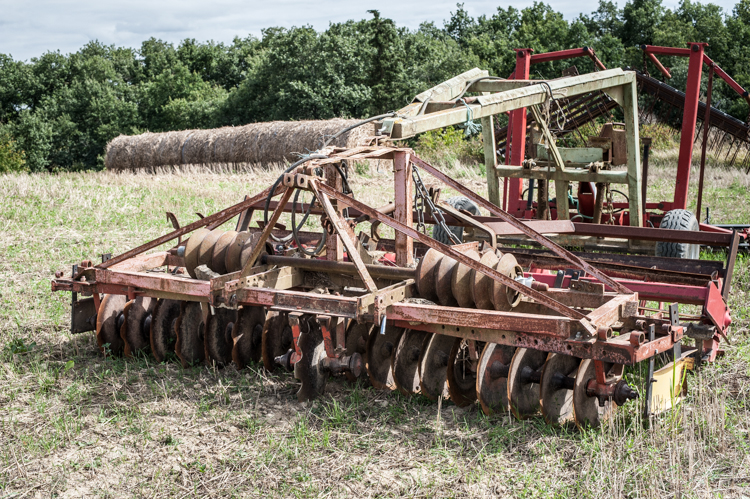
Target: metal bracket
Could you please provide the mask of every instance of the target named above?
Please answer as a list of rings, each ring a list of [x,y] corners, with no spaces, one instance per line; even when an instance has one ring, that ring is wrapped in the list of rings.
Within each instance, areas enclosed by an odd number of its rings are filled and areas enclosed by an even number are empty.
[[[363,320],[372,317],[372,322],[379,324],[387,309],[391,304],[401,302],[412,296],[412,289],[415,283],[415,279],[409,279],[404,281],[358,297],[357,302],[357,312],[358,320]]]

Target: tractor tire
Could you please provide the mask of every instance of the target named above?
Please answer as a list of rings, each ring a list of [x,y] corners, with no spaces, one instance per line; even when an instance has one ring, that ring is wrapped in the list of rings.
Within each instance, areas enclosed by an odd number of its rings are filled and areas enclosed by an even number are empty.
[[[660,223],[660,228],[675,230],[694,231],[699,231],[699,223],[693,213],[687,210],[679,209],[668,211]],[[656,247],[656,256],[689,259],[700,259],[700,244],[657,242]]]
[[[464,196],[458,196],[447,199],[446,203],[453,208],[459,210],[464,210],[474,215],[479,215],[480,213],[479,207],[473,202]],[[434,225],[433,228],[432,237],[439,242],[448,245],[454,244],[442,226],[438,225]],[[463,226],[447,226],[450,230],[457,238],[459,242],[463,242]]]

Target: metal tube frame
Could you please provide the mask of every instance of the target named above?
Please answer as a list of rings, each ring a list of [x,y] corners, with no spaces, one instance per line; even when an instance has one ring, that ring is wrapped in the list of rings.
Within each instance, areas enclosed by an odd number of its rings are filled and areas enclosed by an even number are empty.
[[[346,248],[364,291],[356,296],[321,295],[299,289],[302,269],[257,265],[207,282],[149,270],[182,263],[180,258],[168,252],[135,255],[105,268],[83,265],[75,278],[53,280],[53,291],[70,291],[97,296],[101,293],[124,294],[131,298],[140,295],[181,300],[207,302],[215,306],[256,305],[275,310],[377,322],[383,317],[402,326],[459,337],[532,348],[622,364],[632,364],[672,347],[686,332],[682,325],[670,325],[666,319],[638,315],[638,299],[674,299],[683,303],[704,303],[705,323],[713,324],[723,335],[727,325],[723,321],[728,309],[711,275],[707,287],[615,279],[552,243],[543,236],[481,197],[471,196],[502,220],[546,246],[560,258],[596,277],[582,281],[589,289],[554,289],[544,292],[528,287],[419,232],[397,219],[411,212],[408,185],[402,185],[403,194],[396,202],[397,217],[388,216],[331,187],[324,179],[299,173],[340,161],[334,154],[326,160],[317,160],[311,166],[289,174],[276,192],[284,195],[274,211],[272,222],[288,207],[287,201],[293,188],[310,189],[321,201],[323,209]],[[414,279],[409,279],[385,288],[378,288],[358,254],[352,229],[332,204],[334,200],[340,205],[352,207],[364,218],[390,226],[409,241],[423,244],[523,294],[527,299],[517,311],[509,312],[422,305],[402,301],[415,293]],[[468,191],[454,180],[415,156],[409,149],[380,148],[370,151],[373,157],[390,159],[405,165],[414,163],[461,192]],[[641,343],[628,332],[612,338],[611,329],[615,323],[638,321],[657,325],[657,339]],[[265,274],[282,272],[291,277],[276,287],[257,287]],[[236,216],[260,200],[260,195],[232,207]],[[554,276],[537,272],[526,273],[544,284]],[[208,223],[216,223],[227,216],[225,210],[209,217]],[[396,244],[396,251],[404,262],[407,246]],[[399,175],[394,182],[405,184],[412,175]],[[137,248],[151,247],[176,231]],[[262,231],[265,236],[271,233],[274,223],[269,223]],[[581,308],[592,309],[583,314]]]

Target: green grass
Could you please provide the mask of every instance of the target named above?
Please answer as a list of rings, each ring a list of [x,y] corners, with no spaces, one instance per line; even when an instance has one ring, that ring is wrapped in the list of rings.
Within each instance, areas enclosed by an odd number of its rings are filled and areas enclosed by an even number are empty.
[[[730,303],[735,321],[724,358],[690,376],[690,397],[673,413],[659,418],[649,431],[642,428],[637,405],[621,408],[611,425],[598,432],[548,428],[539,417],[519,423],[506,415],[488,418],[476,406],[461,410],[448,402],[439,407],[421,397],[410,398],[331,380],[328,394],[313,404],[297,404],[292,374],[266,374],[259,368],[237,371],[233,366],[219,371],[200,366],[184,370],[174,363],[158,364],[146,356],[131,360],[101,358],[93,334],[69,335],[69,294],[49,292],[55,270],[69,271],[69,265],[106,252],[119,253],[170,229],[164,211],[173,211],[183,224],[224,207],[268,185],[278,173],[219,175],[195,172],[149,176],[94,173],[0,176],[0,349],[0,497],[400,497],[750,497],[750,304],[750,258],[739,259]],[[728,170],[710,170],[704,204],[711,207],[713,222],[748,223],[750,195],[747,177]],[[352,182],[357,198],[379,207],[392,199],[390,172],[372,165]],[[669,199],[674,156],[654,155],[649,200]],[[477,168],[457,165],[451,170],[476,192],[487,193]]]

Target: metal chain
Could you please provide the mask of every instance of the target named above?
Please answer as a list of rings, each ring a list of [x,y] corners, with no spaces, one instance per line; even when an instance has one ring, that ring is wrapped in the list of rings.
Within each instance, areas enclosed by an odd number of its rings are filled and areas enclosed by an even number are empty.
[[[426,227],[424,219],[424,215],[425,197],[420,188],[415,188],[414,203],[415,210],[417,214],[417,231],[421,231],[421,232],[426,234]],[[415,184],[416,186],[416,179]]]
[[[610,184],[608,183],[604,185],[606,185],[606,196],[608,207],[609,220],[608,220],[607,224],[614,225],[615,221],[614,219],[613,198],[612,190],[610,188]]]
[[[415,186],[415,205],[418,215],[418,226],[425,230],[424,219],[424,203],[426,202],[431,212],[433,217],[443,229],[453,244],[460,244],[461,242],[449,227],[445,221],[442,210],[436,207],[429,195],[429,193],[422,180],[416,165],[412,164],[412,175]],[[417,205],[418,200],[420,200],[421,206]]]

